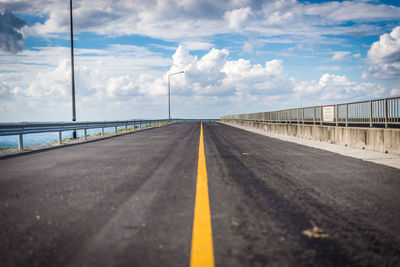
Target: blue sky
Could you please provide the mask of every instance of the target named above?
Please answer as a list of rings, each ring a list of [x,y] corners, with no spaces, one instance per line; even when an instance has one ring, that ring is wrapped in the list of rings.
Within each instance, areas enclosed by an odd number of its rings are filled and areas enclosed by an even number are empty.
[[[82,0],[73,2],[77,106],[77,120],[103,120],[141,118],[165,118],[168,114],[167,87],[168,73],[184,70],[186,74],[172,76],[172,117],[197,118],[215,118],[226,114],[276,110],[295,107],[339,103],[400,95],[400,1],[304,1],[288,0],[266,1],[237,0],[229,1],[161,0],[139,1]],[[67,121],[71,119],[71,94],[69,42],[69,1],[34,0],[28,1],[0,0],[0,121]]]

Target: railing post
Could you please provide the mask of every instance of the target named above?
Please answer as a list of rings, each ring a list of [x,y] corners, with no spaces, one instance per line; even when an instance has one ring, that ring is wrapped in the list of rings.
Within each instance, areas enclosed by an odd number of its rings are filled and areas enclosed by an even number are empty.
[[[115,134],[117,134],[117,126],[115,126]]]
[[[339,116],[339,105],[335,105],[336,109],[336,126],[338,126]]]
[[[19,149],[23,149],[24,145],[23,147],[23,134],[22,133],[18,135],[18,147]]]
[[[385,117],[385,128],[388,128],[388,99],[385,99],[384,105]]]
[[[372,127],[373,113],[372,114],[373,110],[373,106],[372,101],[369,101],[370,103],[369,111],[370,115],[370,127]]]
[[[87,140],[87,129],[84,129],[84,140]]]
[[[320,125],[324,124],[323,123],[323,106],[320,106]]]
[[[348,124],[348,104],[346,104],[346,118],[345,125],[347,128]]]
[[[104,128],[102,128],[102,130],[101,135],[104,136]]]
[[[62,144],[62,131],[58,131],[58,143],[61,144]]]
[[[316,109],[317,108],[313,107],[313,122],[314,126],[316,123]]]
[[[126,124],[125,127],[125,131],[128,131],[128,124]]]

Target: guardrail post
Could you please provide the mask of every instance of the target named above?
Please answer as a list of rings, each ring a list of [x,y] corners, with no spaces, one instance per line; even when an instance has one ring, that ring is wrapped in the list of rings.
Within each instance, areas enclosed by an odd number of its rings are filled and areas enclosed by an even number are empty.
[[[102,128],[102,130],[101,135],[104,136],[104,128]]]
[[[58,143],[61,144],[62,144],[62,131],[59,131],[58,134]]]
[[[345,125],[347,128],[348,124],[348,104],[346,104],[346,118]]]
[[[23,149],[23,134],[19,134],[18,137],[18,147],[19,149]]]
[[[370,115],[370,127],[372,127],[373,113],[372,114],[373,110],[373,106],[372,101],[369,101],[370,103],[369,111]]]
[[[385,128],[388,128],[388,99],[385,99],[384,105],[385,117]]]
[[[84,129],[84,140],[87,140],[87,129]]]
[[[126,124],[125,127],[125,131],[128,131],[128,124]]]
[[[115,128],[115,134],[117,134],[118,130],[116,125]]]

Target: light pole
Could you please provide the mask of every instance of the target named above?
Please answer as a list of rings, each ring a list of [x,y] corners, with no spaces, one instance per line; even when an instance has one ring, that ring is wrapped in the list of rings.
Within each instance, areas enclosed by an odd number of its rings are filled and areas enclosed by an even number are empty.
[[[173,73],[168,75],[168,102],[169,116],[169,120],[171,120],[170,111],[170,77],[173,75],[180,74],[184,73],[184,71],[180,71],[180,72]]]
[[[72,0],[70,0],[70,25],[71,45],[71,68],[72,88],[72,121],[76,121],[76,117],[75,98],[75,89],[74,70],[74,56],[73,37],[73,24],[72,5]],[[73,133],[73,137],[75,140],[77,136],[76,134],[76,130],[74,130]]]

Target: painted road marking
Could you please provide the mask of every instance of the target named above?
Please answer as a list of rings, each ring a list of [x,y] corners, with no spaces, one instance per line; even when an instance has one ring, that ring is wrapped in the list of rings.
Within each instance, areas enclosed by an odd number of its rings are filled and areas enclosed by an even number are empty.
[[[200,139],[199,146],[198,172],[196,188],[196,194],[194,214],[193,229],[192,236],[191,257],[190,266],[193,267],[214,266],[214,258],[212,236],[210,209],[209,201],[208,184],[206,165],[203,138],[203,124],[201,123]]]

